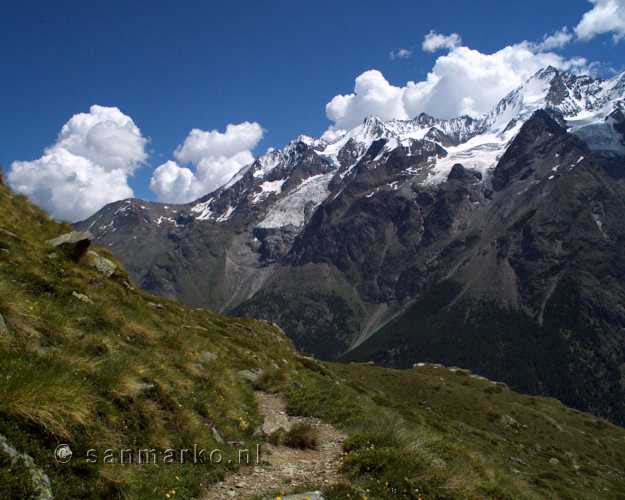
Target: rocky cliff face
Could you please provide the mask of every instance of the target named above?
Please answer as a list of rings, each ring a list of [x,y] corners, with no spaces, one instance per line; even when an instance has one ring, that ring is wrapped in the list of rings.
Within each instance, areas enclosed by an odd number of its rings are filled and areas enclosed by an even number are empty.
[[[625,195],[622,178],[625,168],[624,113],[625,75],[604,82],[545,68],[505,98],[485,117],[441,120],[422,114],[413,120],[383,122],[373,116],[331,144],[302,135],[283,149],[271,151],[244,169],[226,186],[189,205],[173,206],[129,200],[110,205],[78,226],[91,229],[100,243],[112,247],[141,286],[195,305],[277,321],[302,349],[326,358],[374,359],[392,366],[409,366],[420,360],[460,364],[529,392],[552,394],[568,403],[625,422],[622,403],[625,384],[625,256],[623,252]]]

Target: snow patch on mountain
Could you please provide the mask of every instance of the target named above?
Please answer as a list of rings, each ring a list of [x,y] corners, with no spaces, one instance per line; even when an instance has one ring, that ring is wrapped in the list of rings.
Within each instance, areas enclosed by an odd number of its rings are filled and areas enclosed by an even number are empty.
[[[253,165],[253,178],[262,178],[264,177],[281,163],[283,159],[283,155],[281,151],[273,149],[270,149],[266,154],[261,156],[257,160]]]
[[[172,224],[176,226],[178,226],[178,225],[175,219],[171,218],[171,217],[160,216],[156,219],[155,223],[160,226],[161,224],[165,223]]]
[[[252,198],[252,204],[256,204],[265,199],[271,194],[275,194],[277,195],[281,193],[283,186],[287,179],[283,179],[272,181],[266,181],[259,185],[261,191],[254,194]]]
[[[280,200],[270,209],[266,216],[257,226],[261,228],[278,228],[290,225],[297,227],[303,227],[306,221],[306,216],[312,214],[315,209],[327,198],[329,194],[328,186],[334,175],[334,171],[326,174],[321,174],[310,177],[304,180],[296,189]]]
[[[131,208],[132,204],[132,200],[129,199],[124,201],[124,205],[123,205],[114,212],[114,216],[119,215],[121,215],[127,213]]]
[[[209,220],[212,218],[213,214],[211,207],[215,199],[211,198],[206,201],[195,205],[190,208],[191,212],[199,214],[196,217],[197,220]]]
[[[483,178],[487,177],[497,164],[499,160],[506,150],[509,144],[519,131],[521,124],[519,124],[504,133],[487,133],[479,135],[456,147],[451,147],[447,148],[448,155],[444,158],[438,159],[434,167],[425,182],[427,184],[436,184],[444,181],[451,171],[453,165],[460,163],[465,167],[480,172]]]
[[[222,223],[228,221],[231,217],[236,209],[236,207],[234,207],[230,205],[231,206],[228,206],[225,212],[215,219],[217,223]]]
[[[598,151],[620,155],[625,155],[625,145],[623,142],[623,136],[614,128],[614,124],[609,120],[604,120],[597,119],[593,120],[579,120],[570,128],[572,132],[586,142],[591,149]]]

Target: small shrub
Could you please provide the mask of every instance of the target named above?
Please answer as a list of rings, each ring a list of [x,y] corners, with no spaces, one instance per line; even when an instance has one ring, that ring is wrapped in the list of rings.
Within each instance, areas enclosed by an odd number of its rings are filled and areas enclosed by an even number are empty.
[[[318,445],[318,430],[308,424],[302,423],[295,423],[285,436],[285,445],[293,448],[308,449],[315,449]]]
[[[275,446],[283,446],[284,444],[286,432],[284,429],[280,428],[272,433],[268,438],[268,441]]]
[[[277,392],[288,380],[288,376],[287,371],[283,368],[279,368],[277,369],[272,369],[264,371],[253,384],[255,389],[267,392]]]
[[[280,428],[269,437],[269,442],[275,445],[280,445],[287,446],[291,448],[308,449],[316,449],[318,445],[318,432],[316,428],[306,423],[295,423],[288,432]]]

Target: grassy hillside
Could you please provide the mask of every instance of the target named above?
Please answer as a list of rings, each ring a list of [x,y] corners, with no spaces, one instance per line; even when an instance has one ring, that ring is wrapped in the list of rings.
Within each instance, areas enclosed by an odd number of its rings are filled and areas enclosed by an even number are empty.
[[[45,241],[72,229],[51,222],[46,215],[29,205],[26,200],[0,187],[0,301],[0,314],[4,317],[8,331],[0,336],[0,432],[18,450],[28,452],[50,477],[56,498],[116,497],[161,498],[174,489],[177,497],[188,498],[198,493],[200,482],[217,480],[228,466],[224,465],[153,467],[129,467],[86,463],[86,450],[137,448],[180,449],[197,444],[210,450],[218,448],[235,455],[236,449],[218,442],[213,426],[225,441],[244,441],[252,447],[252,433],[259,424],[251,386],[237,374],[240,370],[275,365],[292,366],[294,354],[289,341],[275,328],[265,323],[224,318],[208,311],[185,308],[132,288],[125,273],[119,270],[109,279],[82,263],[75,263],[47,246]],[[28,495],[28,476],[1,469],[0,483],[18,499],[22,487]],[[75,455],[70,464],[61,466],[53,461],[53,451],[59,443],[69,443]],[[86,303],[76,298],[74,292],[87,296],[92,303]]]
[[[597,418],[566,407],[554,399],[519,395],[500,383],[495,383],[464,370],[428,364],[409,370],[392,370],[364,364],[316,364],[317,369],[314,375],[297,376],[287,390],[290,412],[324,418],[348,429],[350,437],[345,446],[344,469],[353,486],[370,494],[371,498],[581,498],[625,498],[625,434],[623,429]]]
[[[235,467],[239,446],[252,449],[264,439],[255,432],[261,422],[254,400],[254,388],[283,393],[293,415],[317,416],[349,432],[343,463],[345,482],[326,491],[329,498],[625,498],[625,431],[600,419],[566,408],[555,400],[519,395],[500,385],[472,376],[467,372],[428,365],[410,370],[390,370],[362,364],[328,364],[298,355],[281,331],[268,323],[223,317],[204,310],[193,310],[133,288],[121,267],[109,278],[92,268],[86,259],[76,262],[46,244],[46,240],[70,231],[0,185],[0,311],[6,327],[0,326],[0,487],[2,498],[36,498],[29,465],[22,459],[11,460],[2,442],[33,458],[35,466],[48,476],[55,498],[201,498],[202,486],[214,482]],[[193,446],[223,450],[222,464],[120,465],[102,463],[103,450],[189,448]],[[56,446],[66,442],[75,453],[69,464],[59,464],[52,458]],[[247,381],[240,371],[262,369],[264,373],[254,385]],[[98,463],[89,463],[88,449],[99,450]],[[114,259],[103,249],[96,249],[99,254]]]

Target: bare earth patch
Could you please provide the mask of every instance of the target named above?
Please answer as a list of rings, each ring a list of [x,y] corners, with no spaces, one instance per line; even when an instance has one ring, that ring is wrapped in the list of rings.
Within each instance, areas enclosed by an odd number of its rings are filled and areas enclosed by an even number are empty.
[[[211,486],[202,498],[206,500],[220,500],[226,498],[251,498],[277,491],[285,491],[313,483],[320,486],[330,485],[339,482],[341,478],[339,468],[343,442],[347,436],[335,428],[314,418],[297,417],[287,416],[285,400],[280,396],[257,391],[256,397],[260,412],[265,418],[264,430],[269,430],[279,426],[288,427],[298,422],[306,423],[317,429],[319,436],[317,449],[295,449],[283,446],[263,445],[260,465],[242,467],[240,471],[227,477],[224,481]]]

